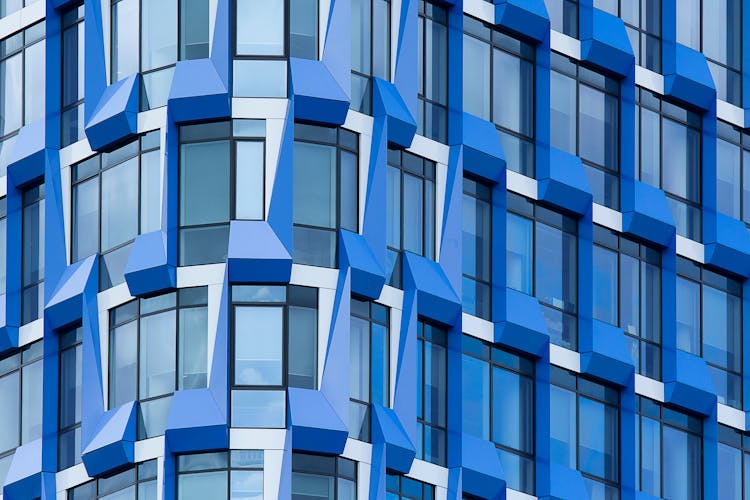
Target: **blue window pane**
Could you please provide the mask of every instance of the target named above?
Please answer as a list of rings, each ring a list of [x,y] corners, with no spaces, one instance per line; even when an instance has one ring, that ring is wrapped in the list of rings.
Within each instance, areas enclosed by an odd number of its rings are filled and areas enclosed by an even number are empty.
[[[507,218],[507,286],[524,293],[533,295],[533,222],[529,219],[508,213]]]
[[[43,40],[25,49],[24,84],[24,122],[28,124],[43,118],[45,114],[45,41]]]
[[[490,438],[490,396],[489,363],[464,354],[462,365],[463,369],[462,374],[463,428],[464,432],[486,440]]]
[[[179,310],[179,329],[178,390],[194,389],[207,387],[208,331],[208,312],[206,307],[193,307]]]
[[[425,342],[424,379],[424,420],[433,424],[445,427],[447,418],[447,379],[446,381],[447,355],[446,348],[431,342]]]
[[[386,215],[386,240],[389,247],[401,249],[401,171],[397,168],[390,166],[387,167],[386,190],[387,194]]]
[[[138,439],[144,439],[162,435],[165,433],[172,397],[170,396],[139,403],[138,422]]]
[[[349,389],[351,398],[364,402],[370,402],[370,325],[368,321],[357,317],[352,317],[350,331],[350,368]]]
[[[700,0],[682,0],[677,3],[676,17],[677,21],[677,42],[700,52],[701,33],[700,26],[701,21]]]
[[[230,499],[235,500],[263,500],[263,471],[234,470],[231,472],[230,493]]]
[[[238,97],[287,97],[287,62],[282,60],[234,60],[233,65],[233,96]],[[255,78],[259,74],[263,74],[265,78]]]
[[[110,338],[110,367],[109,390],[110,408],[115,408],[125,403],[136,399],[137,379],[137,322],[131,322],[114,329]]]
[[[741,187],[740,176],[741,167],[740,162],[740,147],[718,138],[717,143],[717,210],[722,213],[731,217],[740,218],[740,191]]]
[[[72,196],[73,223],[72,248],[72,261],[76,262],[81,259],[97,253],[99,248],[97,231],[91,228],[99,228],[99,183],[98,178],[94,178],[73,187]]]
[[[556,386],[550,386],[550,407],[556,409],[554,419],[550,419],[550,458],[553,463],[574,469],[577,467],[577,455],[576,451],[577,441],[577,423],[576,394]]]
[[[718,478],[717,482],[718,486],[718,498],[730,500],[742,500],[742,451],[720,442],[718,442]]]
[[[285,428],[286,396],[284,391],[264,391],[234,390],[231,394],[231,423],[233,427],[270,428]]]
[[[494,389],[492,397],[492,440],[496,443],[529,454],[533,453],[533,439],[534,433],[533,420],[533,380],[498,367],[492,367],[492,385]]]
[[[142,75],[142,87],[140,107],[142,111],[158,108],[166,105],[168,100],[172,79],[174,72],[173,66],[161,70]]]
[[[493,116],[493,122],[500,126],[527,136],[533,136],[534,110],[533,98],[534,94],[533,63],[523,60],[518,57],[498,49],[493,49]],[[473,74],[464,77],[474,78]]]
[[[617,253],[594,244],[593,251],[593,279],[592,292],[594,304],[593,305],[593,318],[613,325],[617,325],[618,306],[618,255]],[[626,295],[622,297],[626,300]]]
[[[535,476],[534,463],[533,459],[521,456],[498,448],[497,452],[500,459],[508,488],[524,492],[530,494],[534,494],[535,480]]]
[[[548,306],[543,305],[542,311],[550,336],[551,343],[573,350],[577,349],[577,321],[575,316],[561,311]]]
[[[282,365],[282,357],[283,343],[282,339],[283,327],[283,309],[279,307],[235,307],[235,316],[234,383],[238,385],[281,385],[283,380]]]
[[[677,276],[676,299],[676,309],[677,347],[682,350],[700,356],[701,351],[700,338],[700,312],[701,308],[700,297],[700,286],[696,283]]]
[[[227,225],[215,227],[202,227],[183,229],[180,230],[180,265],[187,266],[222,262],[226,261],[228,248],[229,228]]]
[[[173,1],[167,2],[154,2],[142,1],[140,10],[141,20],[141,70],[146,71],[166,66],[175,63],[177,59],[177,2]],[[131,30],[133,25],[128,26]]]
[[[138,30],[134,30],[133,26],[139,26],[138,0],[122,0],[112,6],[112,79],[113,83],[139,71],[138,38]]]
[[[662,479],[661,466],[661,426],[659,422],[654,420],[642,417],[640,420],[640,427],[641,435],[636,439],[640,439],[640,491],[658,497],[661,493],[661,483]]]
[[[317,60],[318,58],[318,2],[313,0],[293,0],[290,2],[289,37],[289,56]]]
[[[577,84],[572,78],[553,71],[550,74],[550,142],[551,146],[574,155],[577,153],[577,139],[576,135],[577,129]]]
[[[703,31],[702,48],[706,57],[724,65],[735,68],[739,68],[741,64],[741,45],[742,25],[741,0],[717,0],[709,4],[704,3],[701,19]]]
[[[742,409],[742,384],[740,375],[729,372],[708,364],[709,373],[718,397],[718,402],[738,409]]]
[[[389,374],[389,334],[387,328],[378,324],[372,324],[372,364],[371,368],[372,378],[372,403],[388,406],[389,400],[390,385]]]
[[[288,382],[289,386],[311,389],[315,389],[317,385],[317,310],[311,307],[288,306],[288,313]]]
[[[607,480],[617,481],[619,468],[618,459],[619,455],[618,446],[619,439],[618,420],[618,413],[616,408],[582,397],[579,401],[579,442],[578,446],[579,456],[578,468],[582,471]]]
[[[404,190],[403,197],[404,210],[403,233],[403,240],[404,250],[410,251],[422,256],[423,248],[423,244],[422,237],[424,224],[423,201],[423,181],[419,178],[408,174],[404,174],[403,179],[403,186]]]
[[[485,120],[490,120],[490,76],[489,71],[490,67],[490,47],[487,43],[465,34],[463,38],[463,79],[464,83],[463,94],[463,107],[464,111],[475,115]]]
[[[535,269],[535,286],[537,298],[544,303],[551,305],[557,308],[572,312],[576,312],[576,285],[577,277],[576,248],[577,242],[575,236],[544,224],[537,222],[535,234]]]
[[[276,0],[263,2],[251,0],[241,0],[236,3],[236,21],[238,29],[236,31],[236,51],[238,55],[284,55],[284,2]]]
[[[101,248],[103,252],[130,240],[134,239],[138,232],[138,159],[135,158],[102,172],[102,203]]]
[[[703,320],[702,324],[703,338],[703,356],[705,360],[722,368],[733,371],[741,371],[741,299],[723,291],[703,285]]]
[[[80,346],[63,350],[60,355],[60,406],[59,427],[62,429],[73,425],[81,421],[81,391],[82,369],[81,360],[82,350]]]
[[[297,141],[294,145],[294,223],[327,228],[336,228],[336,211],[337,199],[336,178],[337,152],[335,147],[317,144],[307,143]]]
[[[81,462],[81,427],[77,427],[73,429],[59,434],[58,447],[58,470],[62,470],[73,466]]]
[[[236,219],[262,220],[264,211],[264,146],[262,142],[252,142],[244,141],[236,143],[236,172],[235,185],[236,197],[235,215]]]
[[[641,107],[640,112],[640,180],[655,187],[661,187],[661,141],[660,118],[658,113]],[[635,155],[639,155],[638,150]]]
[[[663,497],[678,500],[699,500],[702,496],[702,458],[700,437],[664,425],[663,430],[663,448],[670,451],[667,459],[663,461]]]
[[[180,168],[180,222],[182,226],[225,222],[229,220],[229,145],[228,140],[188,144],[181,145]]]
[[[642,302],[641,317],[642,337],[653,341],[659,343],[661,342],[661,270],[659,266],[645,263],[641,265],[641,304]]]
[[[0,414],[0,452],[4,452],[19,446],[19,408],[20,404],[19,383],[19,372],[13,372],[1,378],[0,379],[0,403],[4,409]]]
[[[336,255],[336,232],[328,230],[296,226],[293,229],[293,259],[295,263],[331,268],[335,267]]]
[[[663,188],[670,193],[690,201],[700,202],[700,157],[701,141],[700,132],[668,119],[664,119],[662,128],[663,138],[662,147],[663,169]]]
[[[217,471],[188,474],[180,474],[177,478],[177,500],[202,500],[207,498],[211,498],[217,500],[227,500],[227,471]]]
[[[172,393],[175,388],[175,358],[165,354],[176,352],[176,314],[173,310],[164,313],[143,317],[140,321],[139,358],[139,398],[147,398]]]
[[[140,233],[145,234],[160,229],[161,213],[161,188],[160,152],[157,150],[141,154],[140,211]]]
[[[180,60],[186,60],[204,58],[209,57],[209,8],[210,2],[207,0],[181,0],[180,11]]]
[[[618,98],[585,85],[579,85],[580,96],[579,119],[579,150],[581,158],[588,160],[599,165],[616,171],[618,166],[619,141],[618,132],[618,113],[619,105]]]
[[[491,208],[488,202],[464,193],[463,202],[463,229],[462,233],[463,241],[463,274],[470,276],[483,281],[490,281],[491,247],[491,235],[490,220]]]
[[[619,286],[620,300],[619,304],[620,312],[620,326],[628,333],[632,335],[639,335],[640,331],[640,301],[641,297],[640,280],[640,264],[638,259],[625,254],[620,254]],[[596,300],[596,293],[594,292],[595,302]]]

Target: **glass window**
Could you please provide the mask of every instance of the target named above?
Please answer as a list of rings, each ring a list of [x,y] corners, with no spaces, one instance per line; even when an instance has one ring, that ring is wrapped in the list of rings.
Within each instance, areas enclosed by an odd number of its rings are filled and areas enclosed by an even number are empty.
[[[326,267],[335,267],[337,260],[337,229],[344,229],[354,232],[358,231],[358,135],[342,128],[330,128],[297,123],[295,127],[294,160],[294,241],[293,258],[295,263]]]
[[[4,409],[0,416],[0,479],[4,480],[16,447],[29,443],[42,437],[42,405],[43,361],[43,348],[41,340],[9,353],[0,359],[0,406]]]
[[[418,46],[418,96],[417,133],[434,140],[445,143],[447,139],[448,57],[448,41],[447,10],[428,1],[420,0],[419,5]]]
[[[23,190],[22,199],[23,206],[22,221],[22,270],[21,323],[26,324],[42,317],[44,305],[44,273],[45,223],[45,185],[43,183]]]
[[[677,234],[701,242],[701,115],[663,100],[649,91],[641,89],[637,94],[638,104],[636,111],[636,160],[639,165],[638,171],[640,180],[665,191],[677,228]]]
[[[0,174],[5,175],[5,169],[8,164],[10,150],[19,129],[23,126],[44,118],[45,109],[45,22],[43,21],[16,33],[0,41],[0,114],[0,170]]]
[[[642,397],[637,397],[637,410],[639,415],[636,421],[636,456],[639,463],[636,480],[639,491],[658,497],[680,500],[701,500],[702,494],[702,421],[695,417],[672,409]]]
[[[386,472],[386,498],[389,500],[433,500],[435,497],[434,486],[408,477]]]
[[[661,266],[661,256],[659,251],[619,235],[601,226],[595,225],[594,231],[592,296],[594,300],[593,318],[622,328],[630,345],[631,354],[640,374],[656,379],[660,379],[661,369]]]
[[[578,0],[545,0],[551,23],[551,29],[572,37],[578,37]]]
[[[287,97],[287,87],[286,34],[285,29],[286,15],[286,2],[279,0],[274,0],[267,2],[259,2],[255,0],[235,0],[235,41],[233,71],[233,95],[239,97]],[[314,29],[317,33],[317,19],[310,22],[315,24]],[[301,20],[292,18],[295,27]],[[263,80],[254,77],[259,74],[264,74]],[[307,27],[307,19],[303,19],[303,27]],[[294,3],[290,14],[294,17]],[[295,40],[295,35],[290,33],[290,39]],[[318,8],[310,3],[309,8]]]
[[[719,402],[737,408],[742,409],[742,283],[736,279],[713,272],[678,256],[677,273],[677,347],[682,350],[703,357],[708,365],[717,394]]]
[[[351,35],[352,41],[351,54],[352,58],[351,65],[352,70],[351,81],[351,109],[368,114],[372,114],[372,90],[371,77],[377,77],[389,82],[390,78],[390,0],[354,0],[351,5],[352,26]]]
[[[418,344],[417,349],[417,458],[442,466],[446,466],[447,454],[447,333],[444,329],[431,325],[420,320],[417,325]]]
[[[4,17],[17,11],[21,9],[22,7],[31,5],[38,0],[0,0],[0,17]]]
[[[238,427],[285,427],[285,386],[312,389],[317,388],[317,327],[318,317],[317,289],[297,286],[236,285],[232,287],[232,299],[234,314],[232,417],[232,425]]]
[[[463,383],[463,431],[485,440],[493,440],[503,466],[506,482],[510,488],[534,495],[534,365],[532,361],[504,350],[492,346],[478,339],[463,335],[462,377]]]
[[[290,5],[289,34],[289,41],[290,57],[318,60],[318,22],[319,8],[317,0],[291,0]]]
[[[114,83],[135,73],[141,72],[140,106],[142,111],[166,105],[176,60],[206,58],[209,54],[209,0],[176,0],[165,2],[155,2],[147,0],[113,0],[111,14],[111,55],[112,67],[111,82]],[[132,28],[140,25],[140,33]]]
[[[463,183],[463,222],[462,226],[463,260],[462,264],[463,274],[462,290],[463,298],[463,311],[487,320],[491,319],[491,270],[492,248],[491,217],[492,206],[491,199],[492,187],[465,177]]]
[[[625,24],[626,30],[631,43],[637,64],[657,73],[661,72],[661,0],[594,0],[594,6],[615,16],[619,16]]]
[[[592,189],[595,202],[615,209],[619,209],[619,82],[581,66],[575,61],[556,53],[551,53],[551,112],[550,142],[553,147],[581,157]]]
[[[129,302],[110,311],[109,408],[114,408],[133,400],[139,401],[139,416],[137,424],[139,439],[147,438],[163,434],[173,391],[207,387],[208,359],[208,316],[206,287],[180,289],[176,292]]]
[[[402,261],[400,253],[403,249],[431,260],[435,260],[435,219],[436,215],[435,198],[436,163],[401,150],[389,149],[386,183],[387,200],[386,204],[387,266],[388,285],[402,287]]]
[[[232,450],[228,452],[219,452],[185,455],[178,456],[176,460],[177,478],[176,483],[177,490],[176,499],[181,500],[201,500],[205,498],[220,499],[232,499],[263,500],[263,480],[264,454],[263,450]]]
[[[708,60],[710,70],[716,83],[717,97],[741,107],[741,65],[742,13],[740,0],[684,0],[677,3],[677,42],[704,53]]]
[[[3,196],[0,200],[0,295],[5,294],[7,289],[7,198]]]
[[[180,160],[179,265],[194,265],[224,262],[227,258],[230,219],[263,220],[265,212],[265,143],[265,120],[234,120],[230,122],[218,122],[180,127]]]
[[[292,456],[292,465],[291,496],[292,500],[306,500],[314,498],[324,500],[357,500],[357,462],[341,457],[319,456],[295,452]]]
[[[58,447],[58,470],[62,470],[77,464],[81,462],[81,394],[82,372],[81,358],[82,354],[82,331],[81,326],[59,334],[59,361],[60,365],[59,394]]]
[[[731,217],[743,220],[746,224],[750,224],[750,135],[738,128],[726,122],[717,121],[717,156],[716,160],[717,172],[717,211]]]
[[[509,192],[508,196],[507,255],[507,286],[537,297],[541,305],[552,342],[570,349],[577,349],[577,222],[571,218],[535,204],[524,198]]]
[[[139,463],[132,467],[109,477],[93,480],[68,490],[67,500],[123,500],[127,499],[138,500],[157,500],[157,459]]]
[[[72,218],[71,261],[76,262],[96,253],[100,253],[100,291],[124,282],[124,270],[136,235],[160,229],[161,202],[160,182],[160,134],[157,129],[110,153],[102,153],[73,166],[71,171],[72,193]]]
[[[62,61],[61,142],[63,147],[78,141],[84,137],[84,122],[83,109],[84,87],[84,31],[84,8],[82,4],[73,7],[62,13]]]
[[[578,469],[584,477],[584,482],[592,499],[619,499],[619,395],[618,391],[553,366],[551,370],[550,407],[556,409],[555,417],[550,420],[551,441],[550,445],[551,461],[566,467]]]
[[[464,56],[463,81],[463,106],[465,111],[492,122],[497,126],[508,168],[534,178],[534,72],[535,50],[533,46],[501,32],[478,20],[464,15],[463,52]]]
[[[364,441],[371,441],[371,422],[370,403],[388,407],[390,399],[389,337],[389,308],[374,302],[358,300],[352,297],[351,304],[350,352],[350,402],[349,433],[350,437]]]

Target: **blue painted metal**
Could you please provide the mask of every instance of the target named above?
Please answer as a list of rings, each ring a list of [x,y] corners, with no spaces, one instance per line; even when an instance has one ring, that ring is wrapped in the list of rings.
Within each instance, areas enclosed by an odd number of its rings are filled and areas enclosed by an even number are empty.
[[[520,33],[538,42],[542,41],[548,37],[550,22],[544,0],[495,0],[495,24],[514,32]]]

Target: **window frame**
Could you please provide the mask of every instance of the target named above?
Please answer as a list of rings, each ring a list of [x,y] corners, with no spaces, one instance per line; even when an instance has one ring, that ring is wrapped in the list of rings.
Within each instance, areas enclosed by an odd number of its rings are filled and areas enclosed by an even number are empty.
[[[293,451],[291,459],[291,478],[290,488],[293,497],[294,486],[294,474],[301,474],[310,476],[327,477],[333,479],[334,489],[333,499],[339,499],[339,480],[345,480],[350,481],[354,486],[355,498],[357,493],[358,481],[358,462],[341,456],[327,456],[319,455],[298,451]],[[308,459],[331,460],[333,463],[333,472],[323,471],[320,469],[308,468],[298,462],[301,457]],[[350,464],[354,471],[353,477],[341,471],[341,464]],[[295,458],[298,458],[296,465]]]
[[[417,77],[418,87],[422,86],[422,91],[418,90],[417,95],[418,108],[422,107],[421,114],[418,110],[417,123],[417,133],[423,133],[428,139],[447,144],[448,132],[448,102],[451,91],[450,87],[449,64],[450,57],[449,26],[449,14],[446,8],[429,0],[418,0],[418,32],[422,31],[423,39],[418,41],[417,48],[417,59],[422,61],[421,67],[422,71]],[[442,68],[435,68],[430,64],[426,64],[426,43],[427,31],[426,27],[429,22],[445,27],[446,51]],[[446,102],[442,103],[426,96],[424,82],[427,82],[428,66],[431,72],[434,69],[445,71]],[[442,112],[445,119],[445,126],[440,130],[434,130],[431,123],[429,131],[425,130],[427,126],[426,118],[428,114],[426,108],[438,108]],[[444,21],[434,14],[438,9],[445,14]],[[418,50],[421,44],[422,51]],[[433,71],[433,76],[438,73]],[[442,73],[438,77],[443,78]],[[431,55],[435,53],[434,49]]]
[[[658,8],[659,16],[657,24],[659,27],[659,35],[650,32],[646,26],[646,17],[644,5],[640,0],[609,0],[617,2],[617,12],[612,12],[604,5],[596,5],[598,1],[594,0],[594,7],[619,17],[624,23],[632,46],[633,41],[629,34],[634,33],[638,38],[638,45],[632,47],[634,52],[636,60],[636,64],[649,70],[657,73],[661,73],[662,65],[662,55],[663,51],[662,46],[661,24],[662,10],[662,0],[654,0],[659,2]],[[659,49],[658,54],[658,64],[652,67],[644,63],[646,58],[646,50],[643,41],[643,37],[652,38],[658,42]],[[638,12],[638,25],[633,24],[630,19],[623,17],[622,1],[630,2],[634,1]]]
[[[139,498],[140,484],[147,483],[153,481],[155,486],[158,479],[158,465],[157,458],[145,461],[136,463],[125,469],[111,476],[94,479],[78,485],[67,490],[66,500],[77,500],[76,490],[83,491],[85,496],[87,488],[93,488],[94,496],[92,500],[97,499],[106,499],[115,493],[123,491],[133,486],[134,500]],[[124,477],[132,472],[133,476],[132,481],[115,487],[117,489],[100,492],[101,483],[120,476]],[[154,469],[153,476],[149,474],[147,467],[153,465]]]
[[[488,209],[487,213],[489,217],[487,224],[489,230],[489,234],[485,235],[488,243],[488,253],[487,258],[489,266],[487,271],[489,279],[485,280],[479,277],[470,275],[462,270],[462,281],[470,280],[475,283],[474,287],[475,307],[473,311],[468,313],[480,318],[488,321],[492,319],[492,308],[493,296],[492,292],[493,264],[493,245],[494,241],[493,226],[494,219],[493,214],[493,185],[477,177],[472,176],[465,171],[463,179],[462,195],[464,201],[468,197],[473,199],[476,206],[483,202],[487,205]],[[486,286],[487,294],[487,311],[483,314],[478,305],[477,295],[476,290]],[[477,186],[473,191],[467,188],[467,182],[471,183]],[[463,309],[467,309],[463,297],[462,298],[462,305]],[[487,197],[482,197],[482,191],[486,191]],[[461,250],[465,253],[465,248]]]
[[[39,234],[44,238],[46,233],[41,229],[45,226],[46,186],[43,179],[36,183],[24,188],[22,194],[22,209],[21,242],[22,246],[21,257],[21,325],[27,324],[42,318],[44,314],[44,300],[37,304],[37,310],[33,312],[29,311],[30,317],[25,316],[26,311],[27,293],[33,289],[37,289],[36,293],[37,297],[44,294],[45,274],[45,240],[36,238],[36,249],[43,263],[39,279],[28,283],[22,278],[30,257],[23,250],[26,236],[24,228],[27,215],[27,209],[31,209],[36,205],[39,212],[38,227]]]
[[[396,474],[386,471],[386,498],[393,500],[431,500],[435,499],[435,486],[431,484],[408,477],[402,474]],[[403,486],[405,482],[413,483],[416,487],[416,482],[422,487],[422,496],[415,496],[406,492]],[[391,497],[391,494],[395,495],[395,499]]]
[[[61,126],[61,146],[65,147],[85,138],[84,126],[82,119],[81,112],[84,101],[85,93],[78,95],[77,101],[65,103],[65,88],[71,83],[63,78],[61,85],[60,106]],[[61,13],[61,38],[60,49],[61,77],[65,76],[65,68],[73,65],[66,56],[65,45],[66,35],[70,32],[81,29],[85,29],[85,16],[83,2],[78,2]],[[74,110],[77,111],[76,117],[77,129],[75,138],[71,137],[66,140],[66,127],[72,124],[67,122],[66,117],[71,116]],[[81,74],[85,63],[76,54],[75,63],[76,73]],[[85,37],[77,36],[78,44],[85,43]]]
[[[422,361],[422,372],[417,374],[417,383],[422,380],[422,399],[417,401],[418,410],[416,419],[417,427],[416,432],[421,434],[421,438],[417,438],[422,447],[416,450],[417,454],[416,458],[444,467],[447,465],[448,433],[448,378],[447,374],[448,368],[448,332],[445,328],[423,318],[418,318],[417,325],[417,359]],[[445,425],[441,427],[440,423],[433,423],[425,418],[425,410],[426,406],[425,395],[425,354],[429,348],[428,344],[439,346],[444,350],[443,361],[446,368],[442,381],[445,385],[444,402],[445,406],[442,410],[445,414]],[[438,462],[433,462],[430,457],[426,456],[425,443],[425,436],[430,428],[442,433],[442,457],[437,457]],[[429,328],[430,332],[427,336],[424,331]]]
[[[82,327],[79,325],[72,328],[67,329],[58,334],[58,341],[59,345],[58,356],[59,361],[58,366],[58,402],[57,438],[58,444],[57,463],[58,471],[63,470],[67,467],[63,467],[62,444],[65,436],[71,433],[78,434],[79,449],[73,450],[75,454],[74,462],[69,467],[74,466],[82,462],[81,455],[82,451],[80,448],[81,439],[80,435],[81,431],[82,414],[78,420],[69,425],[62,425],[62,405],[61,403],[64,398],[62,381],[63,379],[63,354],[70,351],[76,351],[80,352],[82,358]],[[82,406],[82,381],[75,397],[74,405]],[[77,369],[82,375],[82,366],[78,366]]]
[[[181,498],[179,488],[179,477],[182,475],[196,475],[214,472],[226,472],[226,495],[224,499],[229,499],[232,492],[232,472],[260,472],[265,480],[265,472],[264,468],[265,456],[265,451],[262,449],[232,449],[223,451],[195,453],[191,453],[176,455],[174,463],[175,470],[174,485],[174,491],[175,499]],[[220,467],[209,467],[198,470],[190,470],[180,471],[180,464],[182,457],[198,456],[207,455],[224,456],[226,466]],[[260,459],[261,465],[246,466],[234,465],[232,459],[235,454],[250,452],[256,455],[256,459]]]
[[[356,1],[362,3],[366,3],[369,8],[369,37],[367,37],[369,45],[367,52],[369,53],[369,69],[362,71],[354,68],[354,50],[352,50],[351,79],[351,91],[352,97],[350,105],[350,109],[365,114],[372,114],[373,103],[372,78],[377,77],[387,81],[391,81],[391,32],[390,19],[392,8],[391,0],[352,0],[352,3]],[[376,75],[374,67],[375,56],[377,52],[375,48],[381,32],[375,29],[375,14],[376,10],[375,5],[377,1],[387,6],[387,13],[386,18],[389,24],[385,27],[385,34],[383,38],[387,47],[384,55],[388,73],[387,78],[382,77],[386,75]],[[361,94],[362,100],[360,104],[355,103],[355,94],[354,89],[358,87],[363,90]],[[352,5],[352,12],[355,10]],[[355,84],[356,80],[360,84]]]

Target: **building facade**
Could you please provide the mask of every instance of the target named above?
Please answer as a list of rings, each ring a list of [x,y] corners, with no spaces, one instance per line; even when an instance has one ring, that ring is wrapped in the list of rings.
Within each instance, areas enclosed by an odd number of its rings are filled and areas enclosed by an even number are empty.
[[[518,500],[749,500],[750,492],[750,381],[743,362],[750,357],[750,218],[750,32],[750,0],[42,0],[0,0],[0,479],[3,500],[165,499]]]

